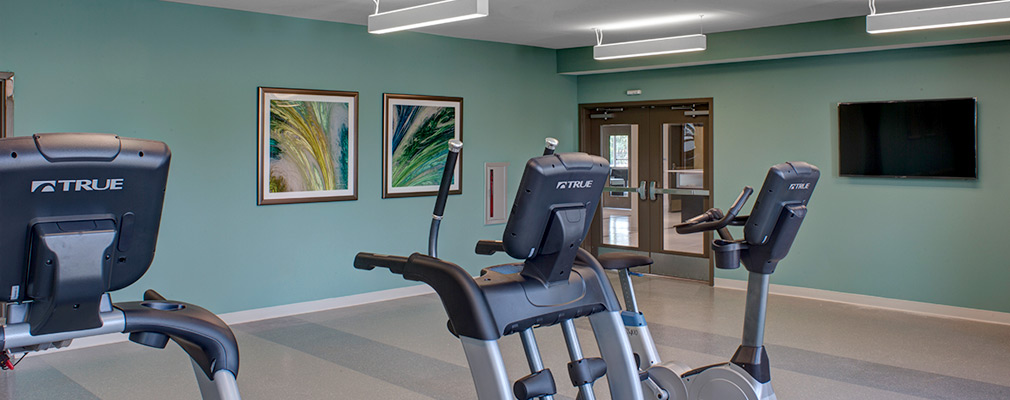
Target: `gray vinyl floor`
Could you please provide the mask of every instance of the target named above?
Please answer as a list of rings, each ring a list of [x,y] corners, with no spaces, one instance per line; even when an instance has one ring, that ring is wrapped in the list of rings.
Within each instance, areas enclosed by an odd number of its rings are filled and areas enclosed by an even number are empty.
[[[780,399],[898,399],[1010,399],[1010,326],[970,322],[773,295],[770,299],[766,345],[771,359],[774,387]],[[476,396],[459,342],[445,330],[445,314],[434,294],[237,325],[242,359],[238,382],[244,399],[472,399]],[[14,370],[0,373],[0,399],[199,399],[189,360],[176,345],[157,351],[127,342],[48,354],[29,355]],[[635,278],[641,305],[648,319],[662,357],[696,367],[730,358],[738,343],[745,293],[660,277]],[[569,387],[565,365],[567,358],[559,328],[538,329],[537,336],[547,364],[554,372],[562,399],[574,399],[574,390]],[[513,379],[528,373],[518,337],[503,340],[503,353]],[[597,354],[588,323],[579,323],[578,330],[587,356]],[[609,398],[602,382],[597,389],[598,398]]]

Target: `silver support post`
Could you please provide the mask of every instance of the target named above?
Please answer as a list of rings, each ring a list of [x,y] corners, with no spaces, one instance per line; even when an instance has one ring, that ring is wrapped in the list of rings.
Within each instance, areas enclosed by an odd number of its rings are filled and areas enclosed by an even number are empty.
[[[643,399],[642,385],[639,378],[638,369],[634,362],[634,357],[625,328],[621,319],[619,311],[598,312],[589,317],[601,355],[607,366],[607,378],[612,398],[634,400]]]
[[[240,400],[240,397],[235,376],[230,371],[222,369],[214,373],[214,381],[216,385],[218,394],[221,400]]]
[[[543,370],[544,367],[542,361],[532,328],[528,328],[520,332],[520,335],[531,372],[534,373]]]
[[[752,347],[759,347],[763,346],[769,283],[770,274],[763,274],[750,272],[749,275],[746,299],[745,319],[742,345]]]
[[[463,347],[471,372],[476,390],[478,400],[515,400],[511,390],[511,386],[497,340],[483,340],[460,336]]]
[[[630,269],[626,268],[619,271],[619,281],[622,289],[626,310],[637,314],[639,311],[635,294],[632,284],[630,273]]]
[[[42,345],[110,333],[122,333],[125,328],[125,315],[118,308],[111,311],[100,313],[103,326],[96,328],[76,331],[60,332],[35,336],[31,335],[29,323],[19,323],[5,326],[3,330],[4,336],[3,345],[5,349],[18,349],[38,345]]]
[[[573,362],[576,362],[584,358],[581,349],[576,330],[572,319],[562,321],[561,325],[570,357]],[[595,400],[595,395],[593,391],[592,383],[585,383],[579,386],[579,400]]]
[[[214,373],[214,379],[212,380],[206,375],[201,367],[195,361],[191,359],[192,364],[200,391],[203,400],[241,400],[235,377],[230,371],[222,369]]]
[[[544,367],[536,340],[533,330],[533,328],[528,328],[520,332],[520,336],[531,372],[532,373],[536,373],[543,370]],[[552,395],[541,396],[540,398],[544,400],[554,400]]]

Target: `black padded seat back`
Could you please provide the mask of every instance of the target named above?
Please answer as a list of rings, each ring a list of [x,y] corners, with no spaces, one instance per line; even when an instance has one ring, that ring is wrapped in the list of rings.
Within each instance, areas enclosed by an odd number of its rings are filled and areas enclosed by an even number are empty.
[[[597,257],[597,259],[605,270],[618,270],[642,266],[650,265],[654,263],[654,260],[647,256],[632,253],[618,252],[604,253]]]

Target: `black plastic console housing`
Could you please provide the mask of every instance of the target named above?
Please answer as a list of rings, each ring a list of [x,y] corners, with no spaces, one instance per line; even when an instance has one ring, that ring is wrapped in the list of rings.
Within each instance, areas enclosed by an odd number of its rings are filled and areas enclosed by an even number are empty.
[[[404,279],[424,282],[433,288],[439,296],[446,311],[453,334],[483,340],[493,340],[531,327],[552,325],[565,320],[594,314],[603,311],[620,311],[621,307],[606,275],[599,263],[584,249],[578,248],[579,261],[572,266],[567,285],[556,284],[548,286],[538,280],[518,273],[520,264],[507,264],[483,269],[480,277],[474,279],[461,266],[418,253],[406,257],[365,253],[359,253],[354,260],[355,268],[369,270],[378,267],[387,268],[393,273],[403,275]]]
[[[213,378],[214,372],[222,369],[230,371],[237,377],[239,365],[239,352],[236,338],[231,330],[219,317],[203,308],[189,303],[167,300],[152,290],[148,290],[145,294],[145,301],[115,303],[114,307],[124,312],[125,320],[124,333],[130,333],[132,338],[149,338],[153,335],[164,335],[179,344],[201,368],[209,378]],[[134,340],[139,343],[150,346],[157,343]],[[145,334],[133,336],[138,333]]]

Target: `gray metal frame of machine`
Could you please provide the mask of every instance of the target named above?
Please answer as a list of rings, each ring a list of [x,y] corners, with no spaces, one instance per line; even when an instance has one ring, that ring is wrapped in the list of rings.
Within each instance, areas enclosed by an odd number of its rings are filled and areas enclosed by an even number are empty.
[[[233,332],[218,316],[196,305],[168,300],[152,290],[145,292],[143,301],[112,303],[109,292],[130,286],[146,272],[153,260],[171,154],[165,143],[103,134],[57,133],[0,139],[0,204],[4,210],[0,215],[0,289],[0,302],[5,304],[4,324],[0,326],[0,345],[6,358],[9,352],[24,353],[68,346],[73,339],[112,333],[127,333],[131,342],[163,349],[171,339],[190,356],[203,399],[240,400],[236,379],[239,362],[238,346]]]
[[[742,262],[749,272],[742,343],[730,362],[692,369],[673,362],[661,363],[644,317],[637,306],[629,270],[634,267],[653,263],[648,257],[625,253],[610,253],[601,257],[601,262],[609,269],[617,269],[627,310],[622,315],[626,328],[634,334],[633,348],[639,356],[640,368],[648,377],[642,381],[651,398],[677,400],[707,398],[726,400],[774,400],[776,396],[772,387],[768,357],[763,345],[766,316],[769,279],[779,261],[786,256],[805,216],[808,202],[819,176],[816,166],[801,162],[792,162],[773,166],[769,171],[750,216],[736,217],[752,190],[748,186],[725,216],[721,210],[713,209],[678,226],[678,233],[690,233],[711,230],[717,231],[722,239],[714,241],[713,246],[717,267],[724,269],[738,268]],[[734,241],[726,225],[744,225],[744,239]]]
[[[112,307],[111,296],[107,293],[102,296],[100,317],[102,322],[100,328],[40,335],[31,335],[29,324],[25,321],[29,308],[29,304],[7,303],[5,311],[7,323],[0,330],[0,341],[3,345],[3,349],[16,353],[46,350],[50,348],[68,346],[72,340],[105,334],[126,333],[126,313],[122,310]],[[212,380],[194,358],[191,360],[203,400],[240,400],[235,374],[231,371],[223,368],[214,371]]]
[[[549,139],[545,156],[531,159],[527,164],[502,241],[479,241],[476,248],[478,254],[490,254],[503,251],[524,262],[484,268],[479,278],[473,278],[462,267],[418,252],[406,257],[359,253],[354,264],[357,269],[387,268],[407,279],[426,283],[436,290],[448,315],[450,332],[460,338],[480,400],[551,399],[556,392],[552,373],[543,365],[532,329],[561,324],[571,360],[569,373],[573,386],[579,387],[579,399],[595,400],[592,385],[605,371],[612,399],[642,399],[641,384],[628,339],[621,320],[621,307],[602,267],[589,253],[579,247],[598,204],[609,170],[605,159],[580,153],[552,155],[556,140]],[[520,333],[531,374],[512,382],[508,376],[498,343],[500,337]],[[583,357],[572,319],[581,317],[588,317],[603,360]],[[433,217],[433,235],[437,235],[437,225],[441,221],[444,198],[440,191]],[[450,170],[454,156],[451,151],[446,170]],[[428,250],[435,255],[433,243]]]

